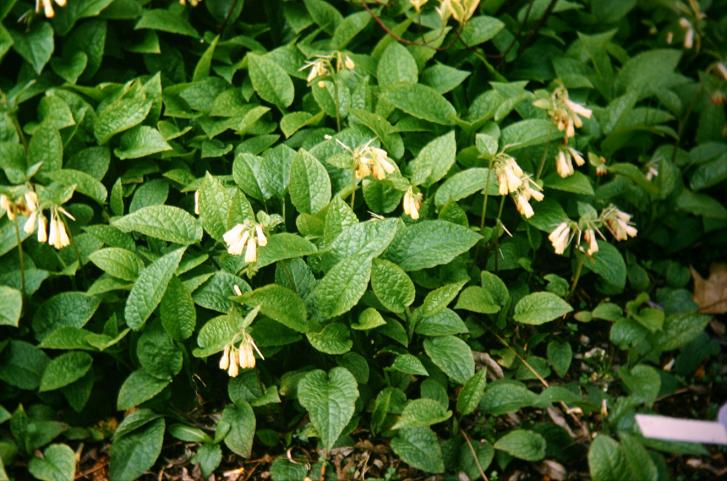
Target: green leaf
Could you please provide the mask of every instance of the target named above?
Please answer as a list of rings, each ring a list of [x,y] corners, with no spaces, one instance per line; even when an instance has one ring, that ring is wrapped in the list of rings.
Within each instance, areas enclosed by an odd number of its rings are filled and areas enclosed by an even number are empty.
[[[76,460],[74,451],[65,444],[52,444],[43,451],[42,457],[34,457],[28,464],[28,469],[33,476],[38,479],[44,481],[73,481],[75,477]]]
[[[307,333],[308,342],[318,351],[332,355],[341,355],[350,351],[353,345],[353,343],[349,336],[350,332],[348,327],[342,323],[338,322],[328,323],[320,332],[311,332]]]
[[[252,53],[247,54],[250,79],[255,90],[262,99],[275,105],[281,110],[283,110],[292,104],[295,96],[294,86],[287,72],[273,60],[266,56],[262,56]]]
[[[381,259],[374,259],[371,274],[371,285],[374,293],[384,307],[393,312],[401,313],[412,304],[415,298],[415,288],[413,283],[404,270],[394,263]]]
[[[567,373],[571,364],[573,355],[570,343],[566,340],[551,340],[547,346],[547,357],[549,362],[559,377],[564,377]]]
[[[3,325],[18,327],[18,324],[22,310],[22,294],[19,290],[6,286],[0,286],[0,326]]]
[[[391,448],[403,461],[415,468],[432,473],[444,473],[444,463],[441,448],[436,434],[429,428],[423,428],[401,429],[391,441]]]
[[[63,141],[58,130],[51,128],[41,128],[35,131],[28,144],[28,151],[27,156],[33,163],[42,162],[41,171],[50,172],[61,169],[63,161]],[[66,182],[70,184],[74,182]]]
[[[702,315],[694,313],[677,313],[666,317],[662,330],[652,335],[652,344],[657,351],[666,351],[676,349],[685,345],[697,337],[704,330],[710,319],[708,315]]]
[[[383,87],[393,86],[400,83],[412,84],[416,84],[418,80],[418,70],[416,62],[413,57],[406,48],[398,42],[392,42],[383,52],[378,62],[376,75],[379,85]]]
[[[331,185],[329,176],[324,166],[312,155],[304,150],[302,150],[295,155],[291,164],[289,190],[291,201],[299,212],[314,214],[324,208],[331,201]]]
[[[652,367],[643,364],[639,364],[630,369],[622,368],[618,371],[619,376],[623,379],[624,383],[634,398],[640,402],[650,406],[654,403],[661,389],[661,378],[658,371]]]
[[[71,169],[64,169],[46,173],[49,178],[64,185],[75,185],[75,189],[79,192],[91,198],[101,205],[105,203],[107,196],[107,191],[104,185],[99,181],[90,175],[84,172]]]
[[[325,269],[344,259],[357,255],[371,258],[378,257],[389,245],[393,239],[400,224],[400,220],[391,218],[381,220],[377,219],[359,223],[344,227],[340,234],[331,242],[326,253],[322,257],[321,269]]]
[[[543,144],[556,140],[563,135],[550,120],[540,119],[526,119],[509,125],[502,130],[500,144],[506,146],[510,146],[511,151],[522,149],[526,147]]]
[[[139,158],[172,150],[172,148],[166,141],[162,135],[158,130],[148,126],[142,125],[133,128],[123,133],[121,137],[119,147],[114,149],[114,153],[120,160]]]
[[[625,457],[622,449],[618,442],[604,434],[598,434],[591,444],[587,456],[590,474],[594,481],[620,481],[625,479],[629,479]]]
[[[127,299],[124,314],[126,322],[132,329],[137,330],[141,329],[146,321],[161,301],[169,283],[173,276],[180,262],[186,248],[180,248],[161,257],[141,271]]]
[[[354,414],[355,402],[359,395],[355,377],[346,369],[339,366],[330,370],[328,374],[321,370],[314,370],[305,375],[298,384],[298,398],[301,405],[308,411],[312,423],[318,432],[324,449],[330,450],[333,446]]]
[[[102,103],[99,107],[93,128],[95,137],[99,144],[103,145],[109,141],[114,135],[127,130],[141,123],[147,116],[152,109],[153,103],[152,99],[148,99],[137,83],[133,85],[127,93],[107,103]]]
[[[600,289],[605,293],[610,294],[616,294],[624,291],[627,275],[627,270],[625,262],[622,255],[616,247],[604,241],[598,241],[599,250],[586,262],[585,266],[598,275],[604,282]]]
[[[422,428],[445,421],[452,416],[452,411],[448,410],[439,402],[432,399],[423,398],[409,401],[405,406],[399,419],[391,429]]]
[[[480,369],[463,385],[462,389],[459,393],[457,399],[457,411],[462,415],[468,415],[474,412],[478,407],[486,386],[487,378],[486,379],[487,369]]]
[[[34,390],[38,388],[43,373],[49,361],[48,357],[43,351],[32,344],[22,341],[10,340],[3,351],[0,366],[0,380],[8,384],[21,389]]]
[[[359,315],[356,323],[351,324],[351,328],[357,330],[369,330],[377,328],[377,327],[386,325],[386,321],[380,313],[375,309],[370,307],[363,310]]]
[[[109,473],[110,481],[133,481],[142,476],[154,463],[160,454],[163,442],[165,426],[164,418],[160,417],[144,424],[143,426],[131,432],[126,431],[122,436],[117,429],[111,448],[111,457]]]
[[[344,18],[337,27],[331,39],[332,47],[337,50],[342,50],[362,31],[368,26],[372,19],[370,13],[363,11],[358,11]]]
[[[416,158],[408,165],[411,172],[411,181],[416,185],[421,185],[430,186],[444,177],[455,162],[457,149],[454,130],[431,141],[422,148]]]
[[[476,16],[469,19],[465,24],[461,32],[461,41],[470,48],[481,44],[493,38],[505,27],[504,23],[496,18],[488,16]]]
[[[424,341],[424,348],[426,353],[435,365],[438,367],[454,381],[460,384],[464,383],[474,375],[475,366],[471,350],[467,343],[456,337],[452,336],[444,336],[440,337],[429,338]]]
[[[414,330],[418,334],[429,336],[443,336],[469,333],[468,328],[457,313],[447,308],[425,317],[416,322]]]
[[[91,367],[93,360],[88,353],[74,351],[62,354],[51,361],[46,368],[41,379],[39,390],[41,392],[49,391],[61,388],[79,379],[85,375]]]
[[[319,319],[323,320],[338,316],[348,311],[355,306],[366,291],[371,273],[372,264],[369,257],[358,255],[342,260],[331,269],[320,281],[311,294],[309,300]]]
[[[456,305],[455,304],[455,309],[461,309],[483,314],[493,314],[500,311],[500,306],[496,304],[489,291],[482,287],[478,286],[468,286],[460,295]]]
[[[35,312],[33,317],[32,326],[37,338],[41,339],[54,329],[61,326],[82,327],[90,320],[100,303],[100,299],[94,296],[90,296],[82,292],[67,291],[55,295],[49,298],[42,303]]]
[[[275,284],[269,284],[243,295],[242,302],[252,307],[260,306],[260,312],[264,315],[298,332],[304,333],[309,332],[317,327],[308,322],[306,307],[302,298],[294,291],[285,287]]]
[[[490,174],[488,168],[470,168],[457,173],[449,177],[440,185],[435,194],[434,200],[437,207],[440,208],[451,202],[460,200],[479,192],[484,192],[486,184],[489,195],[499,195],[497,181],[497,177],[494,173]]]
[[[428,316],[433,315],[443,310],[457,295],[466,282],[466,280],[462,281],[446,284],[431,291],[426,295],[421,307],[417,310],[417,314],[424,316]]]
[[[280,233],[272,235],[268,239],[268,245],[260,250],[257,262],[257,267],[260,268],[270,265],[282,260],[297,258],[314,254],[318,251],[314,244],[304,238],[294,234],[288,233]]]
[[[587,176],[580,172],[576,171],[571,175],[564,178],[556,173],[549,175],[543,180],[545,188],[589,196],[594,196],[594,191],[591,182]]]
[[[148,29],[197,38],[200,36],[192,25],[184,18],[177,13],[169,10],[159,9],[144,9],[141,17],[135,25],[134,29]]]
[[[170,380],[160,379],[151,375],[141,368],[131,373],[122,384],[119,390],[117,400],[117,410],[126,410],[137,406],[151,399],[161,392],[164,388],[170,384]]]
[[[422,362],[415,356],[407,353],[408,354],[401,354],[397,356],[392,364],[388,369],[394,370],[400,372],[407,374],[423,376],[428,376],[429,374]]]
[[[196,323],[196,311],[191,294],[179,279],[175,276],[170,279],[160,304],[160,314],[162,325],[167,332],[173,339],[180,340],[188,339],[193,334]]]
[[[89,260],[100,269],[113,276],[123,280],[134,281],[143,267],[141,260],[133,252],[117,247],[108,247],[92,252],[89,256]]]
[[[406,271],[420,270],[448,263],[457,256],[467,251],[481,239],[480,235],[465,227],[445,221],[437,220],[424,220],[400,230],[386,252],[386,257]]]
[[[227,230],[227,222],[229,209],[229,205],[232,201],[231,197],[228,193],[220,180],[216,177],[207,172],[198,190],[199,194],[198,204],[200,221],[203,228],[210,236],[216,240],[221,241],[224,234]]]
[[[659,478],[659,472],[656,465],[648,452],[636,436],[622,432],[619,435],[621,441],[623,453],[629,468],[631,478],[646,481],[657,481]]]
[[[457,115],[455,108],[440,94],[430,87],[420,84],[404,85],[392,87],[383,92],[383,98],[402,111],[417,118],[438,124],[447,125],[454,125]]]
[[[246,458],[250,456],[252,450],[253,440],[256,428],[256,417],[248,402],[241,401],[233,405],[226,406],[223,412],[218,425],[218,430],[227,433],[224,439],[225,445],[236,454]]]
[[[503,436],[494,444],[494,448],[498,450],[504,451],[514,457],[528,461],[539,461],[545,457],[546,443],[545,438],[536,432],[519,429],[510,432]]]
[[[195,243],[201,240],[203,233],[202,228],[197,220],[187,212],[177,207],[165,205],[155,205],[142,208],[125,216],[111,221],[111,225],[124,232],[135,232],[158,239],[183,245]]]
[[[22,34],[14,31],[10,31],[13,41],[13,49],[32,66],[35,72],[40,75],[44,67],[50,59],[54,49],[54,35],[53,30],[49,22],[42,21],[34,23],[33,27]]]
[[[333,34],[336,28],[342,22],[342,16],[337,9],[324,0],[304,0],[305,6],[314,22],[320,26],[322,30],[329,34]]]
[[[567,302],[554,294],[547,292],[536,292],[523,297],[515,306],[513,318],[517,321],[525,324],[538,325],[552,321],[574,310]]]

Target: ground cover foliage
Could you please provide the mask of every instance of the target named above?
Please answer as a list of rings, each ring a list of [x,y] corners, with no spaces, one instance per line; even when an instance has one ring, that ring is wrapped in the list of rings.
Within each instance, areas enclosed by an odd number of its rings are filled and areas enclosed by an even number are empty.
[[[637,412],[713,419],[723,398],[724,269],[716,264],[727,248],[725,95],[727,91],[727,4],[723,1],[621,0],[439,1],[47,0],[3,0],[0,17],[0,479],[183,479],[252,479],[260,474],[277,481],[311,479],[517,479],[669,480],[716,477],[724,466],[724,450],[644,439],[633,422]]]

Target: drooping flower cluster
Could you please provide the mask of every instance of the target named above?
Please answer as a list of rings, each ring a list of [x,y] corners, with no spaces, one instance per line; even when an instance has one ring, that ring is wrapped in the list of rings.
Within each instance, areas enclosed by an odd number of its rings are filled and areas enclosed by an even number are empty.
[[[418,220],[420,215],[419,212],[422,205],[423,195],[420,191],[415,193],[414,187],[409,187],[405,193],[403,199],[403,207],[404,213],[414,220]]]
[[[238,256],[244,254],[246,263],[256,263],[258,246],[267,246],[267,239],[264,233],[263,225],[247,219],[241,224],[237,224],[223,235],[223,239],[227,245],[227,253]]]
[[[592,115],[592,111],[584,106],[569,99],[568,90],[564,87],[559,85],[548,98],[540,98],[535,100],[532,104],[536,107],[546,110],[559,131],[565,131],[564,143],[567,144],[568,140],[575,136],[575,128],[579,128],[583,125],[581,117],[590,119]]]
[[[355,63],[348,54],[341,52],[336,52],[332,54],[322,55],[315,56],[315,59],[307,62],[298,70],[300,71],[309,70],[307,80],[310,85],[314,80],[323,78],[334,72],[333,62],[335,59],[335,71],[340,72],[345,70],[352,71],[355,69]]]
[[[622,211],[613,205],[609,205],[601,214],[601,218],[603,222],[614,237],[618,241],[626,240],[630,237],[635,237],[638,232],[635,226],[631,221],[632,215]]]
[[[578,223],[569,220],[559,223],[548,236],[556,254],[562,255],[575,237],[576,244],[580,250],[591,256],[599,251],[597,236],[605,240],[603,233],[599,230],[599,226],[605,225],[617,241],[625,240],[629,237],[637,236],[637,230],[631,221],[632,216],[620,210],[611,204],[596,218],[595,213],[582,216]]]
[[[202,0],[178,0],[181,5],[186,5],[187,3],[187,1],[189,1],[189,3],[192,7],[196,7]]]
[[[412,5],[417,12],[420,12],[422,7],[429,1],[427,0],[410,0],[411,5]]]
[[[76,220],[67,210],[59,206],[51,206],[50,211],[50,225],[48,229],[48,222],[40,206],[37,194],[32,190],[25,193],[22,198],[15,200],[10,199],[7,195],[0,195],[0,206],[6,213],[9,220],[14,221],[19,214],[27,218],[23,226],[23,231],[30,235],[37,231],[37,240],[41,243],[47,242],[55,248],[60,249],[70,244],[70,239],[65,222],[60,214],[72,220]]]
[[[530,203],[531,199],[537,201],[542,201],[544,197],[540,186],[534,181],[530,175],[524,173],[512,156],[502,152],[497,154],[493,162],[493,167],[498,178],[499,190],[500,195],[506,195],[511,194],[516,207],[519,213],[528,219],[534,215],[534,211]]]
[[[444,24],[451,16],[459,23],[463,25],[473,16],[479,4],[479,0],[440,0],[439,6],[435,9]]]
[[[255,367],[256,363],[255,352],[259,355],[261,359],[265,359],[259,350],[250,334],[246,330],[242,330],[240,334],[241,339],[238,346],[233,343],[227,344],[224,348],[222,356],[219,362],[219,368],[226,371],[230,377],[236,377],[239,373],[241,369],[250,369]]]
[[[580,152],[570,146],[566,146],[560,148],[556,156],[556,169],[560,177],[567,177],[573,175],[574,171],[573,162],[574,160],[577,166],[582,166],[586,163]]]
[[[38,14],[42,9],[46,18],[52,18],[55,16],[55,12],[53,2],[60,7],[65,7],[67,3],[67,0],[36,0],[35,5],[35,10]]]

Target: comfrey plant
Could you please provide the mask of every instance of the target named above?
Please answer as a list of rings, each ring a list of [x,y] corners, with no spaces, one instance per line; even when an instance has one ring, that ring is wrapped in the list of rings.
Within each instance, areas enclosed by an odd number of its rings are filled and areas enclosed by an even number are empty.
[[[0,4],[0,480],[155,479],[389,480],[418,479],[666,480],[719,472],[720,450],[646,439],[635,425],[636,414],[716,416],[724,362],[722,254],[727,246],[725,103],[727,86],[725,2],[486,1],[196,0],[9,0]]]

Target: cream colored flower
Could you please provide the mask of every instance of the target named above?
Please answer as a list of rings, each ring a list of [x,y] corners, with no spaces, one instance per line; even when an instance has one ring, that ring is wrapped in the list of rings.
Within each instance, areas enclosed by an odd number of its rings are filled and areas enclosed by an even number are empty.
[[[46,18],[53,18],[55,15],[55,13],[53,5],[53,1],[55,1],[55,4],[61,7],[65,7],[67,2],[64,0],[36,0],[35,7],[36,14],[39,13],[42,7]]]
[[[630,237],[635,237],[638,232],[635,226],[631,221],[632,215],[626,213],[611,205],[601,213],[601,219],[617,241],[627,240]]]
[[[658,165],[655,161],[651,161],[647,163],[646,167],[646,171],[645,178],[649,181],[651,181],[659,175]]]
[[[241,339],[239,346],[235,346],[234,341],[225,346],[221,357],[219,361],[219,368],[226,371],[230,377],[236,377],[239,373],[241,368],[246,369],[254,368],[256,364],[255,352],[259,355],[261,359],[265,359],[257,347],[251,335],[245,329],[240,333]]]
[[[326,57],[320,57],[315,60],[306,62],[299,70],[303,70],[310,69],[307,78],[307,82],[310,83],[315,79],[324,77],[328,75],[329,71],[330,60]]]
[[[474,14],[479,4],[479,0],[450,0],[448,3],[451,15],[462,25],[468,21]]]
[[[8,196],[4,194],[0,194],[0,206],[6,213],[10,221],[14,221],[17,215],[16,212],[16,208],[15,204]]]
[[[559,149],[556,158],[556,169],[559,176],[564,178],[570,176],[574,173],[574,169],[572,164],[570,158],[563,149]]]
[[[726,83],[727,81],[727,67],[724,63],[720,62],[719,62],[714,67],[719,74]]]
[[[257,259],[257,250],[258,246],[267,246],[267,239],[264,233],[262,225],[256,223],[247,219],[241,224],[237,224],[224,234],[223,239],[227,246],[227,250],[229,254],[239,256],[244,254],[246,263],[254,263]]]
[[[40,243],[44,243],[48,241],[47,228],[47,222],[45,216],[40,212],[37,222],[37,241]]]
[[[192,7],[196,7],[202,0],[188,0],[189,2],[189,3]],[[179,0],[179,3],[182,5],[186,5],[187,1],[187,0]]]
[[[254,368],[256,364],[255,352],[259,355],[261,359],[265,359],[259,350],[250,334],[244,331],[242,335],[242,340],[239,347],[239,358],[238,360],[241,368],[245,369]]]
[[[58,205],[51,208],[50,220],[50,224],[47,241],[50,245],[59,250],[69,245],[70,244],[70,240],[65,222],[58,213],[61,213],[72,220],[76,219],[67,211]],[[39,238],[44,237],[39,234]]]
[[[681,17],[679,20],[679,25],[685,32],[683,43],[684,49],[691,49],[694,45],[695,31],[693,27],[691,22],[685,17]]]
[[[506,154],[498,154],[494,164],[494,168],[498,179],[499,189],[500,195],[506,195],[516,191],[522,184],[522,178],[524,174],[522,170],[517,163],[514,158]]]
[[[199,203],[200,195],[198,190],[197,189],[194,193],[194,212],[195,216],[200,214]]]
[[[353,71],[355,68],[355,63],[348,54],[341,52],[336,52],[336,67],[337,71],[348,70]]]
[[[429,1],[427,0],[410,0],[411,5],[412,5],[417,12],[420,12],[422,7]]]
[[[553,246],[555,253],[561,255],[564,253],[572,238],[571,233],[571,228],[569,222],[562,222],[549,234],[548,238]]]
[[[387,174],[390,174],[396,171],[394,164],[390,160],[386,151],[380,148],[368,146],[362,154],[362,157],[367,160],[374,178],[378,180],[383,180]]]
[[[588,256],[591,256],[600,250],[597,242],[595,229],[591,228],[587,228],[583,234],[583,239],[587,246],[586,252]]]
[[[554,90],[549,98],[539,98],[532,103],[535,107],[547,110],[550,117],[553,122],[560,131],[565,131],[565,140],[566,142],[575,135],[575,128],[579,128],[583,126],[581,118],[591,118],[592,111],[579,103],[572,101],[568,98],[568,93],[565,87],[561,86]]]
[[[423,194],[420,192],[414,193],[414,187],[409,187],[406,192],[403,198],[403,207],[404,213],[414,220],[419,220],[419,211],[422,205]]]
[[[531,199],[539,202],[543,200],[544,196],[539,185],[532,180],[529,176],[525,175],[522,178],[522,185],[512,194],[513,200],[518,211],[522,215],[526,218],[530,218],[534,215],[534,211],[530,203]]]

